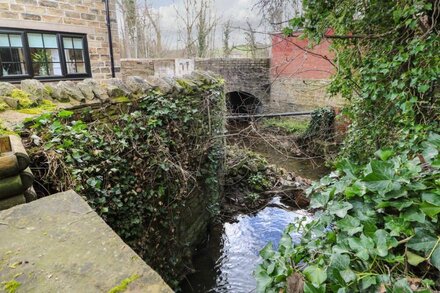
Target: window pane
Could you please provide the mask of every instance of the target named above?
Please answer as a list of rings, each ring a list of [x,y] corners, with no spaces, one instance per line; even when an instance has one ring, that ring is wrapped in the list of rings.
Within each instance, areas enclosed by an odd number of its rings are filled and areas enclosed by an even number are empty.
[[[12,62],[12,57],[10,48],[5,48],[1,47],[0,50],[0,61],[5,62]]]
[[[29,33],[28,36],[28,38],[29,46],[33,48],[43,48],[43,43],[42,34]]]
[[[15,62],[23,62],[25,61],[23,48],[11,48],[12,57],[12,61]]]
[[[66,62],[74,62],[75,60],[75,54],[73,49],[66,49],[65,52]]]
[[[49,75],[53,76],[57,76],[62,75],[61,67],[61,63],[49,63],[48,65],[49,71]]]
[[[47,63],[39,63],[34,62],[32,65],[35,77],[36,76],[46,76],[50,75],[48,73]]]
[[[81,38],[73,38],[74,48],[77,49],[83,49],[83,39]]]
[[[76,71],[76,67],[75,63],[71,62],[72,63],[68,63],[66,64],[67,68],[67,72],[68,74],[72,74],[77,73]]]
[[[8,36],[7,34],[0,34],[0,46],[3,47],[9,47],[9,43]]]
[[[21,35],[17,35],[11,34],[10,36],[9,34],[11,46],[14,47],[20,47],[24,46],[22,44],[22,40]]]
[[[63,44],[65,49],[72,49],[73,47],[73,43],[72,38],[68,38],[64,37],[63,40]]]
[[[75,64],[77,65],[77,73],[86,73],[86,70],[85,63],[79,63]]]
[[[74,52],[75,50],[75,60],[78,62],[84,62],[83,50],[76,50],[75,48]]]
[[[44,47],[47,48],[58,48],[58,45],[56,35],[48,34],[44,34]]]

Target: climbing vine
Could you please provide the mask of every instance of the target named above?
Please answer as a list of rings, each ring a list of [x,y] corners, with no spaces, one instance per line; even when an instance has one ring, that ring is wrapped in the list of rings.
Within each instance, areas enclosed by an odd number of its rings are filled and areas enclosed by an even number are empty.
[[[101,217],[154,268],[173,285],[185,269],[182,259],[188,262],[187,243],[182,243],[182,229],[179,225],[187,215],[182,214],[188,201],[193,198],[200,198],[201,210],[197,215],[205,213],[205,205],[214,216],[218,212],[219,190],[218,174],[221,170],[223,155],[223,142],[217,138],[223,131],[224,104],[222,82],[209,78],[198,80],[179,80],[177,90],[164,94],[159,91],[153,91],[130,104],[116,105],[95,111],[73,112],[64,110],[55,114],[45,114],[35,119],[29,128],[32,147],[29,152],[34,162],[34,171],[42,186],[40,193],[50,193],[72,188],[82,195]]]
[[[299,27],[304,28],[304,34],[314,45],[325,38],[330,39],[336,54],[336,71],[329,91],[347,98],[345,113],[351,124],[333,173],[313,185],[309,192],[312,207],[316,213],[312,220],[295,222],[286,230],[278,248],[274,250],[269,243],[260,253],[263,261],[256,270],[259,292],[278,292],[287,288],[290,280],[301,281],[304,292],[427,292],[440,289],[440,232],[438,223],[440,211],[440,137],[438,133],[440,118],[439,78],[440,74],[439,0],[361,1],[354,0],[338,1],[303,0],[303,16],[291,20],[284,33],[290,34]],[[299,243],[292,243],[291,233],[300,233],[303,238]]]

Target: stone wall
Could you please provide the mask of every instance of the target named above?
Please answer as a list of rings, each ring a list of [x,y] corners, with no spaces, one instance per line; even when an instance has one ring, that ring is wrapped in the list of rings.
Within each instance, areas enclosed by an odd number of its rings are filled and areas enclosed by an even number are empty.
[[[329,80],[318,80],[320,79],[310,80],[297,79],[286,77],[280,77],[272,81],[271,92],[271,100],[268,107],[270,111],[277,112],[307,111],[322,107],[328,106],[341,107],[344,103],[343,99],[338,97],[331,97],[327,92],[327,88],[330,82]]]
[[[106,14],[104,1],[98,0],[8,0],[6,1],[2,0],[0,4],[0,27],[5,28],[32,29],[37,30],[87,34],[90,61],[93,77],[99,79],[111,78],[110,54],[106,23]],[[110,1],[111,17],[115,63],[116,70],[120,70],[120,56],[118,36],[115,8],[115,1]]]
[[[225,80],[225,92],[244,92],[252,95],[259,99],[264,108],[270,101],[270,59],[266,58],[259,59],[241,58],[214,58],[210,59],[121,59],[121,70],[123,78],[135,75],[145,78],[153,75],[163,77],[181,76],[186,74],[190,74],[193,70],[209,71],[221,75]]]
[[[270,59],[268,58],[255,59],[247,58],[216,58],[212,59],[196,59],[195,68],[199,70],[211,71],[220,75],[225,79],[225,91],[226,93],[238,91],[248,93],[256,97],[262,104],[264,112],[270,101],[271,84],[270,86]]]

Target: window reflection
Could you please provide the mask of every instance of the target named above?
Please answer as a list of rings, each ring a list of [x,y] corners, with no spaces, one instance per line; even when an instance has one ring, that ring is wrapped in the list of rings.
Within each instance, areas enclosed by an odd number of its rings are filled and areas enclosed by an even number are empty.
[[[5,76],[23,75],[27,74],[25,58],[21,34],[14,34],[0,33],[0,57],[1,71],[2,71],[0,75]]]

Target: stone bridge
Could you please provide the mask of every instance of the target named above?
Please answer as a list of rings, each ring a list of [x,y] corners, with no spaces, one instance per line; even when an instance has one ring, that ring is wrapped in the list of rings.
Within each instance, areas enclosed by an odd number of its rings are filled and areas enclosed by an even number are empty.
[[[182,76],[190,73],[195,70],[211,71],[220,75],[225,79],[225,87],[229,110],[234,113],[259,113],[265,111],[270,103],[270,91],[271,87],[270,76],[270,58],[253,59],[247,58],[211,58],[209,59],[123,59],[121,62],[121,72],[123,78],[134,75],[146,78],[149,76],[168,77]]]

